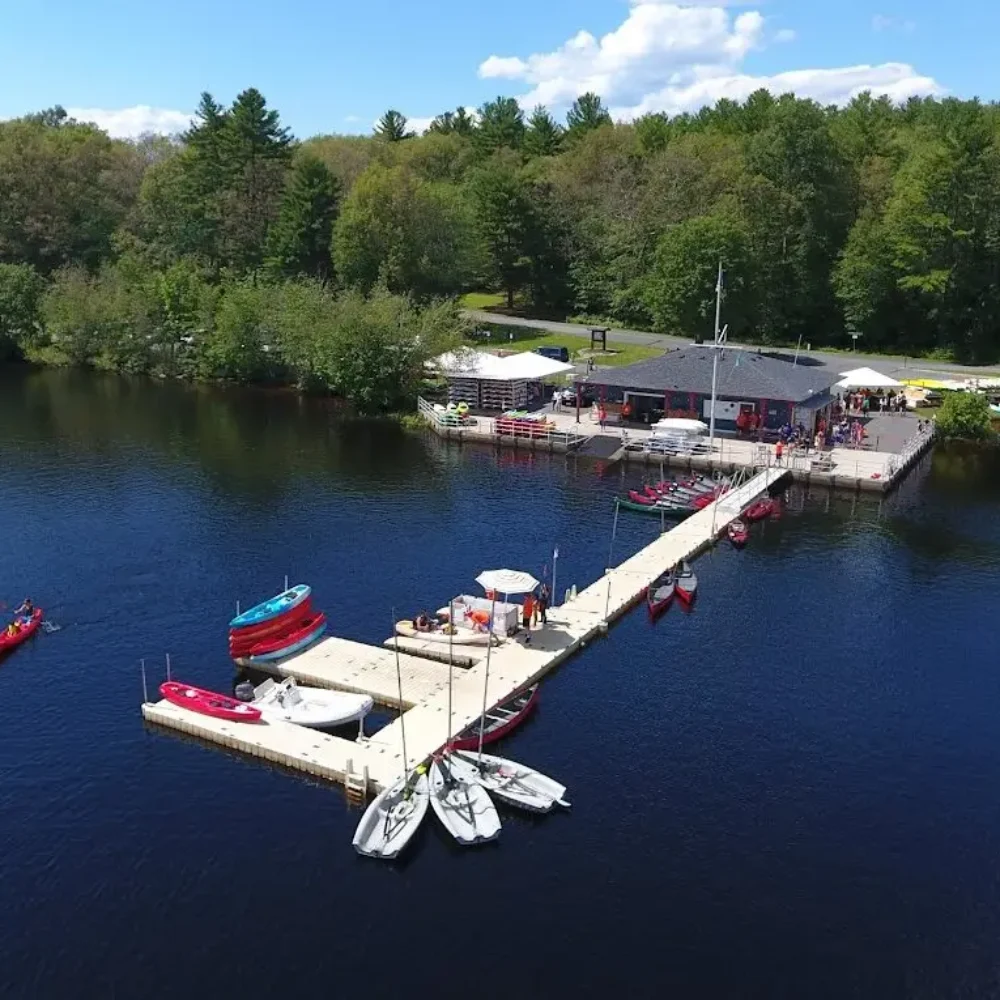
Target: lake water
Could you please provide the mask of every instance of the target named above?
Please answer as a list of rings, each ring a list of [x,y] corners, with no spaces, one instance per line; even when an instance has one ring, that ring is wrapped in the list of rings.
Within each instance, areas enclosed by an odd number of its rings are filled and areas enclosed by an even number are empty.
[[[29,593],[62,630],[40,636],[0,664],[0,995],[7,997],[440,997],[991,997],[1000,989],[1000,683],[996,647],[1000,583],[1000,465],[992,455],[938,449],[889,501],[791,490],[784,519],[759,526],[745,552],[722,547],[699,559],[700,599],[690,615],[674,608],[654,627],[639,609],[544,682],[538,714],[501,748],[568,784],[573,810],[537,820],[505,812],[502,839],[484,850],[460,851],[428,820],[406,862],[394,868],[356,857],[349,843],[358,818],[339,790],[152,728],[140,721],[140,658],[158,684],[169,652],[176,676],[220,690],[232,683],[225,626],[235,607],[271,595],[288,579],[311,583],[337,634],[381,644],[393,618],[469,590],[478,570],[505,564],[543,574],[554,544],[559,546],[558,588],[591,583],[608,561],[614,496],[640,478],[569,459],[450,447],[382,425],[339,423],[329,404],[264,393],[199,389],[71,372],[0,370],[0,598],[11,604]],[[622,513],[611,557],[616,563],[656,535],[656,519]]]

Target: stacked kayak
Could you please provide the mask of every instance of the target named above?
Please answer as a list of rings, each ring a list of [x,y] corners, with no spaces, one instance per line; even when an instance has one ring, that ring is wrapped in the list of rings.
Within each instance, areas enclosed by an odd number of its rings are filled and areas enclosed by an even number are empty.
[[[318,640],[326,630],[327,622],[324,614],[313,609],[311,599],[311,587],[304,585],[299,585],[253,607],[234,618],[229,624],[229,650],[231,658],[263,662],[280,660],[304,650]]]
[[[36,608],[30,617],[19,617],[15,621],[18,627],[15,635],[9,635],[5,628],[0,634],[0,655],[7,653],[21,644],[37,632],[41,624],[43,616],[43,609]]]

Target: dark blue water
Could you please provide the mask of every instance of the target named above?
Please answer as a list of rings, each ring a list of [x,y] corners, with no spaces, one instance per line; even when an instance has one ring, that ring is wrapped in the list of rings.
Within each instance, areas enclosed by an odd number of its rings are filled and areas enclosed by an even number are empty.
[[[349,844],[357,819],[339,790],[142,725],[139,659],[158,683],[167,651],[177,676],[220,689],[231,683],[224,629],[235,605],[272,594],[288,578],[311,583],[339,635],[381,643],[395,613],[442,604],[488,566],[510,565],[542,573],[554,544],[560,547],[558,587],[592,582],[606,563],[619,476],[559,458],[500,458],[491,451],[449,449],[387,426],[340,424],[325,403],[54,372],[30,374],[0,373],[0,599],[13,603],[29,593],[63,629],[40,637],[0,664],[0,995],[7,997],[389,997],[991,997],[1000,992],[1000,685],[996,649],[1000,580],[1000,468],[990,456],[938,451],[890,502],[792,491],[784,519],[760,526],[742,554],[723,547],[699,560],[700,601],[691,615],[674,608],[653,628],[638,611],[544,682],[539,713],[502,748],[569,785],[573,811],[537,820],[505,813],[503,838],[491,849],[461,853],[428,821],[406,864],[395,868],[356,858]],[[623,513],[612,557],[617,562],[656,535],[657,521]]]

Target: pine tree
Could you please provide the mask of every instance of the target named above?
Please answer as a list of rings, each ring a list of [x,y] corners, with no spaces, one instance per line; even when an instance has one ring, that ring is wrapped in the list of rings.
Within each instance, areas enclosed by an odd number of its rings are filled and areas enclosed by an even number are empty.
[[[562,130],[553,117],[543,105],[537,105],[528,121],[528,126],[524,141],[525,152],[532,156],[549,156],[557,154],[561,145],[563,134]]]
[[[491,153],[503,147],[520,149],[523,143],[525,132],[525,124],[522,110],[515,99],[501,96],[492,101],[486,103],[480,108],[478,126],[475,132],[477,142],[485,153]]]
[[[268,267],[276,276],[291,277],[305,275],[327,281],[331,274],[331,239],[339,202],[339,183],[320,159],[308,154],[297,159],[287,179],[278,218],[269,235]]]
[[[381,118],[375,128],[375,137],[387,142],[398,142],[413,137],[414,132],[407,132],[407,118],[396,110],[390,109]]]
[[[567,126],[570,135],[574,137],[611,123],[611,116],[603,104],[602,99],[596,94],[589,92],[578,97],[571,107],[567,115]]]

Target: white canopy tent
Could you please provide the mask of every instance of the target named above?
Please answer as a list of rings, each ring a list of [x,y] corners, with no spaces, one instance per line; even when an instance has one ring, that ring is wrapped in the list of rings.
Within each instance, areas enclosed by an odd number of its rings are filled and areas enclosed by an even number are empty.
[[[870,389],[900,389],[904,387],[902,383],[882,373],[867,367],[864,367],[841,374],[843,379],[837,383],[834,388],[851,390]]]
[[[505,410],[525,405],[528,397],[528,383],[537,382],[572,371],[574,366],[531,352],[524,352],[501,357],[487,352],[465,349],[439,356],[430,364],[449,380],[449,398],[454,402],[465,402],[474,407]]]
[[[666,418],[658,421],[652,426],[651,431],[654,435],[668,434],[703,435],[708,433],[710,427],[700,420],[687,418]]]

